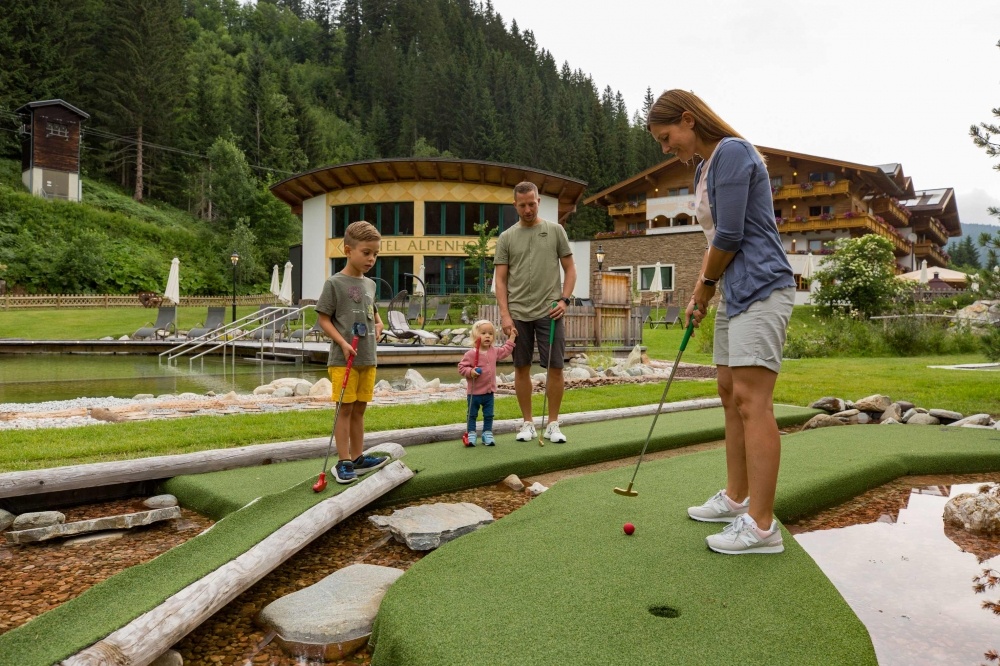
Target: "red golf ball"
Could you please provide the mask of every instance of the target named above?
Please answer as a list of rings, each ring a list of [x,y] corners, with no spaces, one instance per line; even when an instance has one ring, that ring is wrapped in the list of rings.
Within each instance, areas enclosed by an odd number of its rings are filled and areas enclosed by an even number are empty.
[[[635,526],[631,523],[626,523],[623,527],[624,532],[628,535],[632,535],[633,534],[635,530]]]

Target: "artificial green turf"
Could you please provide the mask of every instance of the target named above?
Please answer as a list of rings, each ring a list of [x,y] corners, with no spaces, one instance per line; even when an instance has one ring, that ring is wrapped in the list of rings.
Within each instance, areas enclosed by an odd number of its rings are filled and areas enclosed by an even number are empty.
[[[784,554],[777,556],[722,557],[707,550],[702,539],[721,527],[688,520],[685,508],[700,503],[724,484],[724,451],[715,450],[645,463],[636,481],[637,498],[625,498],[611,491],[629,480],[621,469],[562,481],[532,503],[494,524],[436,550],[411,567],[383,598],[373,635],[375,665],[418,664],[440,666],[495,663],[596,665],[737,663],[742,664],[876,664],[875,654],[866,630],[822,572],[786,531]],[[813,512],[903,475],[1000,470],[1000,432],[968,429],[866,426],[812,431],[785,438],[775,513],[783,519]],[[648,609],[662,604],[681,611],[676,619],[655,618]],[[621,532],[625,521],[638,526],[632,538]]]
[[[479,486],[499,481],[512,473],[527,476],[635,455],[641,450],[653,418],[649,416],[562,427],[571,444],[538,446],[537,442],[516,442],[513,433],[498,437],[498,446],[467,448],[457,446],[454,440],[408,447],[405,463],[417,473],[415,477],[378,500],[374,506],[382,506],[448,491]],[[317,473],[320,466],[318,460],[303,460],[265,466],[175,477],[164,484],[164,491],[175,495],[185,507],[216,519],[242,507],[260,495],[277,492]],[[724,435],[724,417],[722,407],[661,414],[648,447],[649,452],[676,448],[692,444],[722,439]],[[817,411],[788,405],[775,405],[775,417],[781,425],[804,422]]]

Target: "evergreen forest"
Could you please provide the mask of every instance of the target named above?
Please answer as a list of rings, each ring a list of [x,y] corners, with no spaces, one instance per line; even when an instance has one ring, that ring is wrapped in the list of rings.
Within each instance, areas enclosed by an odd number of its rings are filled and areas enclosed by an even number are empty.
[[[607,87],[600,91],[587,73],[556,60],[517,19],[499,16],[488,0],[335,0],[34,0],[6,4],[0,21],[0,157],[19,160],[21,123],[14,110],[31,101],[60,98],[91,115],[83,127],[83,175],[122,189],[137,202],[160,203],[185,212],[205,227],[192,235],[217,235],[221,258],[208,266],[194,293],[225,292],[227,246],[242,245],[257,261],[247,280],[266,281],[271,263],[284,264],[288,246],[300,241],[299,221],[266,188],[295,173],[325,165],[372,158],[452,156],[524,165],[582,179],[594,193],[662,160],[658,147],[643,129],[644,108],[628,112],[622,94]],[[586,239],[611,226],[603,211],[581,208],[567,223],[571,238]],[[17,245],[11,239],[26,222],[0,213],[0,265],[17,260]],[[136,280],[111,284],[75,284],[82,291],[138,289]],[[30,291],[65,287],[34,283]],[[646,109],[654,93],[646,89]]]

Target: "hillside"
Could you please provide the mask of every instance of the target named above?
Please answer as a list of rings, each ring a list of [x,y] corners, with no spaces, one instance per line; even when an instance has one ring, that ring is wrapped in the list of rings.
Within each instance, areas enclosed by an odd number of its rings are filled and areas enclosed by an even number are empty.
[[[232,271],[229,255],[236,245],[242,256],[255,257],[258,266],[244,278],[241,290],[260,290],[262,250],[232,236],[227,229],[193,217],[169,205],[149,199],[140,204],[113,185],[83,177],[83,202],[50,201],[31,196],[20,182],[20,162],[0,159],[0,267],[0,276],[10,288],[31,293],[96,293],[129,294],[145,291],[163,291],[173,256],[181,259],[181,293],[196,295],[227,293],[231,290]],[[265,254],[287,256],[287,248],[264,248]]]
[[[978,239],[982,233],[987,233],[992,236],[996,235],[1000,230],[1000,225],[992,224],[973,224],[961,223],[962,237],[951,239],[948,245],[947,250],[950,254],[954,254],[954,250],[958,243],[967,237],[971,237],[976,250],[977,250],[981,263],[985,263],[986,259],[986,248],[978,246]]]

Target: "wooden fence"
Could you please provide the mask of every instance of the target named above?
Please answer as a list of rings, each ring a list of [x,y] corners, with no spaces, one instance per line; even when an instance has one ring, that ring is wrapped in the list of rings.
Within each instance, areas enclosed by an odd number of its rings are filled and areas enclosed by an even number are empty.
[[[66,308],[140,308],[145,307],[137,295],[88,295],[47,294],[43,295],[8,295],[0,296],[0,308],[5,309]],[[231,296],[181,296],[180,307],[227,306],[232,304],[233,300]],[[273,304],[278,302],[273,294],[267,294],[241,295],[236,297],[236,304],[240,306]]]

